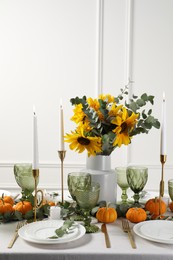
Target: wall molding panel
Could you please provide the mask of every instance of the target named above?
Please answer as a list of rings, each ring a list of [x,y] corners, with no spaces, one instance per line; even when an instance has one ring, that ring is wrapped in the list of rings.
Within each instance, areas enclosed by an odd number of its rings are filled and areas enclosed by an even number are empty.
[[[100,93],[118,95],[122,87],[130,82],[129,99],[134,92],[138,96],[145,93],[156,96],[153,111],[156,118],[161,119],[161,109],[162,95],[164,90],[167,100],[167,118],[171,119],[173,94],[172,79],[173,55],[173,35],[172,30],[173,18],[172,14],[173,6],[173,1],[167,0],[82,0],[39,1],[31,0],[27,3],[22,0],[9,0],[0,2],[0,29],[1,33],[0,50],[0,85],[2,89],[0,99],[0,118],[1,122],[0,133],[0,173],[1,177],[0,188],[5,189],[18,189],[17,184],[14,179],[13,168],[14,163],[31,162],[32,144],[32,107],[34,103],[38,113],[38,124],[40,171],[40,180],[39,185],[44,188],[60,189],[61,182],[60,177],[60,161],[57,155],[59,120],[59,99],[63,98],[65,131],[67,133],[74,129],[73,124],[70,119],[72,115],[72,107],[69,100],[76,96],[80,97],[84,95],[93,97],[97,97]],[[115,150],[112,156],[112,167],[134,164],[139,165],[147,165],[149,169],[149,180],[147,188],[157,190],[161,176],[161,168],[159,155],[160,143],[160,132],[153,129],[150,133],[133,139],[131,144]],[[79,156],[70,150],[67,144],[66,148],[67,152],[64,164],[64,187],[67,188],[67,176],[70,171],[76,171],[85,167],[85,154]],[[165,165],[165,190],[169,178],[172,178],[173,166],[172,135],[173,123],[169,119],[167,128],[168,152],[167,161]]]
[[[97,11],[96,18],[97,22],[96,31],[96,68],[96,97],[103,92],[103,45],[104,29],[104,0],[97,0]]]

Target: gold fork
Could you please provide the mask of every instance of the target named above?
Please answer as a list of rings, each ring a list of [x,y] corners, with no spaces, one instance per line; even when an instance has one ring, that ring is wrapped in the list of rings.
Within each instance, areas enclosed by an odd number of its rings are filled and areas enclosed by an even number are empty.
[[[122,221],[122,225],[123,231],[128,233],[129,238],[132,248],[136,249],[136,245],[132,235],[128,220],[123,219]]]
[[[27,221],[22,221],[18,222],[18,223],[15,230],[14,234],[8,246],[8,248],[12,248],[12,247],[14,244],[18,236],[18,230],[27,223],[25,222]]]
[[[107,248],[111,248],[111,245],[109,237],[107,230],[106,224],[104,222],[101,227],[101,231],[104,233],[106,246]]]

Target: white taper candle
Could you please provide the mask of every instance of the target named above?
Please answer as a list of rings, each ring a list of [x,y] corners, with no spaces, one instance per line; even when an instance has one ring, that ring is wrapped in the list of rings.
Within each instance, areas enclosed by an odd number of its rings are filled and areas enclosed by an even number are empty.
[[[38,137],[37,122],[37,116],[35,110],[35,106],[33,106],[33,163],[32,168],[35,169],[39,169],[39,163],[38,148]]]
[[[161,129],[161,140],[160,153],[161,155],[165,155],[167,154],[167,150],[166,139],[167,135],[166,130],[167,130],[166,121],[166,104],[165,93],[163,93],[162,111]]]
[[[60,100],[60,105],[59,120],[59,151],[64,151],[65,147],[64,146],[64,122],[63,111],[62,100]]]

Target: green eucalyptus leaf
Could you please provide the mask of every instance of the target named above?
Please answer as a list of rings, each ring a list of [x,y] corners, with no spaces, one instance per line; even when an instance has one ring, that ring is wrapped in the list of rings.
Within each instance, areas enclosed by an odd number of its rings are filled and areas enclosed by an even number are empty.
[[[117,98],[119,97],[115,98],[115,101],[118,105],[119,101],[119,98]]]
[[[136,102],[136,104],[140,107],[144,106],[146,104],[145,100],[141,99],[138,99]]]
[[[147,135],[148,131],[145,127],[145,125],[142,127],[137,127],[132,131],[131,136],[138,135],[136,134],[146,133]]]
[[[33,210],[31,210],[27,212],[24,216],[25,219],[32,219],[34,215]],[[38,218],[38,215],[37,216]]]
[[[145,121],[146,123],[153,124],[155,122],[155,118],[153,116],[149,115]]]
[[[154,102],[154,96],[150,96],[152,95],[148,96],[148,100],[153,106]]]
[[[148,101],[148,97],[146,93],[145,93],[141,95],[141,99],[144,101]]]
[[[145,121],[144,124],[147,129],[151,129],[152,128],[152,124]]]
[[[91,215],[94,216],[97,212],[100,207],[98,206],[94,207],[91,211]]]
[[[151,115],[152,113],[152,109],[151,109],[148,111],[148,115]]]
[[[144,111],[143,109],[142,114],[143,119],[146,119],[147,117],[146,113],[145,115],[145,109]]]
[[[19,220],[22,220],[23,218],[23,216],[21,212],[17,211],[14,212],[15,217]]]
[[[86,232],[87,233],[95,233],[99,231],[99,227],[98,227],[95,225],[87,225],[89,226],[85,226]]]
[[[55,232],[57,236],[58,237],[62,237],[66,232],[62,229],[57,229]]]
[[[48,238],[52,239],[55,239],[59,238],[55,235]]]
[[[12,212],[5,212],[3,217],[4,221],[4,222],[8,222],[14,218],[14,213]]]
[[[161,128],[160,127],[160,122],[157,120],[156,119],[154,123],[153,121],[153,127],[155,127],[157,129]]]
[[[106,201],[99,201],[98,206],[101,207],[106,207]]]
[[[129,107],[132,111],[136,113],[136,112],[138,108],[138,104],[137,106],[136,102],[131,102],[129,105]]]
[[[137,99],[139,97],[133,94],[133,99]]]
[[[72,104],[72,105],[76,105],[81,103],[84,104],[86,103],[86,96],[83,96],[83,98],[75,97],[77,98],[71,98],[70,101]]]
[[[65,209],[69,208],[70,204],[71,206],[70,202],[66,201],[65,201],[63,205],[63,206]]]
[[[61,237],[65,234],[69,233],[69,231],[72,232],[70,228],[71,228],[74,223],[74,221],[69,219],[67,220],[65,220],[63,224],[60,228],[56,229],[55,231],[56,237],[55,235],[51,237],[48,238],[56,238]]]

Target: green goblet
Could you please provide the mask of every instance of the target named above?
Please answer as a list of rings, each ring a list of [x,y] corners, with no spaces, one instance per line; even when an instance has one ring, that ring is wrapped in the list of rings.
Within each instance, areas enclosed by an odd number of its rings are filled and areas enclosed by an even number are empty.
[[[168,192],[171,199],[173,202],[173,179],[169,179],[168,182]]]
[[[91,175],[89,173],[81,172],[71,172],[70,174],[69,172],[67,179],[68,187],[70,194],[72,198],[72,199],[76,201],[76,191],[78,188],[85,189],[91,184]]]
[[[100,188],[100,184],[98,183],[92,182],[89,186],[81,188],[82,187],[78,187],[75,192],[76,200],[78,205],[80,206],[82,215],[84,216],[84,224],[86,229],[88,233],[92,232],[96,232],[98,229],[98,227],[94,225],[91,225],[91,218],[90,213],[91,209],[95,207],[97,203],[99,198]]]
[[[25,196],[29,196],[34,191],[35,187],[35,182],[32,171],[32,164],[26,163],[20,163],[18,164],[14,164],[14,175],[17,183],[22,189],[22,195]],[[39,179],[37,179],[37,184],[38,186]]]
[[[140,195],[139,194],[143,189],[147,182],[148,178],[148,169],[147,167],[139,166],[129,166],[126,171],[127,177],[127,179],[129,186],[134,193],[134,197],[133,195],[134,201],[134,206],[140,207],[142,206],[139,202]]]
[[[127,181],[126,171],[126,167],[116,167],[115,169],[117,177],[117,183],[120,188],[121,188],[122,192],[121,196],[122,202],[121,200],[120,204],[127,204],[127,200],[128,198],[127,194],[127,190],[129,187],[129,185]]]

